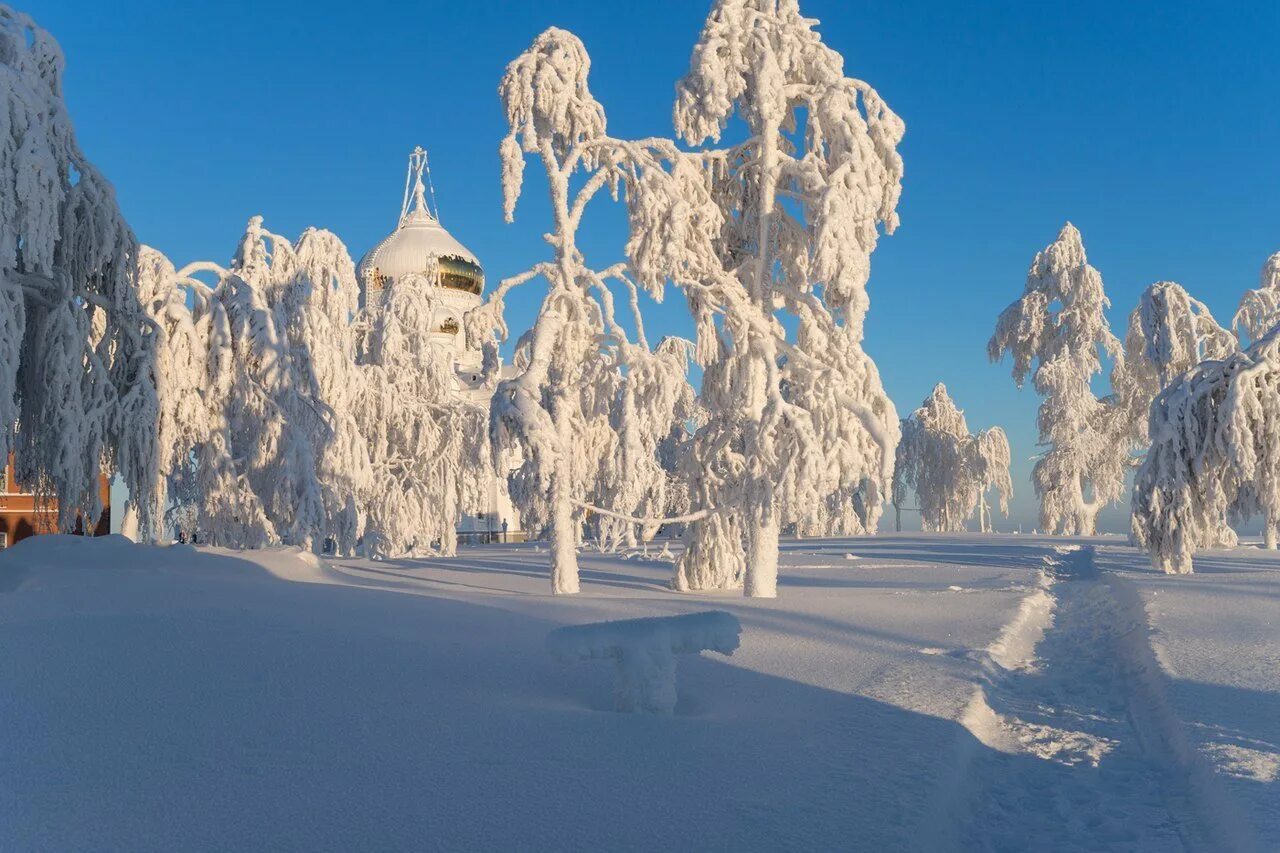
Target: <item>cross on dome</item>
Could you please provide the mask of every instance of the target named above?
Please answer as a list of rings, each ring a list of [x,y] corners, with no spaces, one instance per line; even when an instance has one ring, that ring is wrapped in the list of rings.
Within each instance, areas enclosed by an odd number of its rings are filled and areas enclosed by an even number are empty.
[[[427,203],[423,176],[425,172],[428,185],[432,184],[426,150],[419,145],[410,154],[406,179],[405,192],[400,219],[400,227],[412,221],[439,221],[438,207],[435,203],[434,189],[431,185],[431,207],[435,207],[434,213]]]

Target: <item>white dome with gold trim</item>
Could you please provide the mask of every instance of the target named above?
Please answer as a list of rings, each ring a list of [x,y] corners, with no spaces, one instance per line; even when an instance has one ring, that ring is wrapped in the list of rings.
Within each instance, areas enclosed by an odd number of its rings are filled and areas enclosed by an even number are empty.
[[[410,169],[414,176],[412,195],[407,194],[398,227],[365,255],[358,265],[357,272],[367,300],[370,295],[380,293],[388,283],[408,274],[425,274],[431,259],[436,259],[440,273],[440,285],[445,288],[479,296],[483,289],[484,273],[477,257],[445,230],[428,209],[422,177],[426,154],[418,147],[411,158]]]

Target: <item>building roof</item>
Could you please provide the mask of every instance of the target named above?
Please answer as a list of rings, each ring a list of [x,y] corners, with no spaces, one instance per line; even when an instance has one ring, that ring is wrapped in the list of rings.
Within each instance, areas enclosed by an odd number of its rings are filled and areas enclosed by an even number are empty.
[[[367,289],[381,289],[380,283],[369,282],[369,276],[376,271],[382,280],[394,280],[405,274],[426,272],[428,258],[453,259],[475,268],[474,273],[479,275],[482,283],[481,266],[476,256],[445,230],[427,207],[422,177],[426,154],[419,147],[411,157],[409,166],[414,182],[411,197],[407,194],[397,228],[366,254],[358,265],[358,276]]]

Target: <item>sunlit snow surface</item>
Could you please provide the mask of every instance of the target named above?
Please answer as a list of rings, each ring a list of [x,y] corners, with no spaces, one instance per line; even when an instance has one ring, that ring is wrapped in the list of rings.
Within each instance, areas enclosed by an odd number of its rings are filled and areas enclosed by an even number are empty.
[[[307,559],[286,551],[238,553],[45,536],[0,554],[0,849],[930,849],[1280,849],[1280,558],[1253,548],[1204,555],[1189,578],[1158,575],[1120,539],[1095,539],[1096,559],[1065,556],[1039,537],[906,536],[785,542],[778,600],[670,592],[670,561],[582,553],[582,595],[550,597],[545,552],[531,545],[466,548],[452,560],[391,562]],[[560,664],[545,651],[548,632],[564,625],[712,610],[730,611],[742,624],[741,645],[731,658],[687,655],[679,667],[679,702],[669,718],[614,713],[611,667]]]

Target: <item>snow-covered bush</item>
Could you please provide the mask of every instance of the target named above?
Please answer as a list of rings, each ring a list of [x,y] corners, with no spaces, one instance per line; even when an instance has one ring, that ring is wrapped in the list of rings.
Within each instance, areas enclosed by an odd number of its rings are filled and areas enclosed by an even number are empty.
[[[1255,514],[1262,517],[1266,548],[1275,548],[1280,537],[1280,330],[1274,329],[1247,348],[1218,360],[1204,361],[1173,381],[1156,399],[1151,409],[1149,429],[1152,445],[1136,476],[1132,505],[1134,538],[1148,551],[1155,566],[1172,573],[1190,573],[1194,551],[1224,543],[1230,520],[1242,521]]]
[[[90,529],[101,512],[98,477],[105,471],[118,470],[145,513],[154,507],[155,449],[152,443],[158,407],[154,384],[153,329],[134,291],[138,245],[117,206],[112,187],[84,156],[76,140],[62,93],[63,56],[55,40],[29,17],[0,4],[0,458],[5,458],[16,438],[18,479],[58,501],[58,527],[68,531],[82,517]]]
[[[648,252],[631,254],[641,281],[668,279],[684,290],[698,331],[696,357],[705,372],[701,400],[708,414],[693,443],[690,465],[692,506],[709,514],[689,526],[674,585],[682,589],[725,588],[743,579],[748,596],[776,596],[778,538],[783,526],[863,532],[875,530],[892,477],[899,421],[872,361],[861,348],[871,259],[882,225],[888,233],[896,227],[903,163],[896,150],[905,126],[868,84],[845,76],[842,56],[826,46],[795,0],[720,0],[714,4],[692,56],[690,71],[678,85],[674,116],[677,133],[694,146],[718,139],[736,115],[746,132],[739,144],[675,158],[668,174],[651,174],[632,204],[633,218],[653,232]],[[792,315],[798,330],[790,340],[779,312]]]
[[[587,660],[613,660],[615,665],[615,707],[620,712],[671,714],[677,703],[676,678],[677,655],[714,651],[729,657],[738,647],[741,627],[736,617],[726,611],[707,611],[676,616],[633,619],[562,627],[553,631],[547,637],[547,648],[552,656],[563,663]]]
[[[1093,535],[1099,509],[1120,499],[1130,458],[1129,423],[1124,405],[1116,398],[1097,399],[1090,386],[1092,378],[1101,372],[1104,354],[1121,364],[1124,357],[1120,343],[1110,331],[1104,312],[1108,304],[1100,273],[1088,263],[1079,231],[1067,222],[1054,242],[1036,255],[1028,274],[1024,294],[1002,312],[987,351],[994,362],[1009,354],[1013,364],[1013,377],[1020,387],[1030,374],[1036,391],[1044,398],[1037,417],[1041,443],[1049,448],[1035,464],[1031,477],[1041,503],[1040,524],[1047,532],[1071,535]]]
[[[956,407],[940,382],[922,405],[904,422],[895,471],[894,494],[901,494],[909,489],[916,493],[924,531],[961,532],[976,508],[981,508],[980,527],[986,533],[989,525],[985,495],[990,488],[996,489],[1002,510],[1007,514],[1007,502],[1012,490],[1009,471],[1010,455],[1007,437],[999,427],[974,435],[970,434],[963,412]]]

